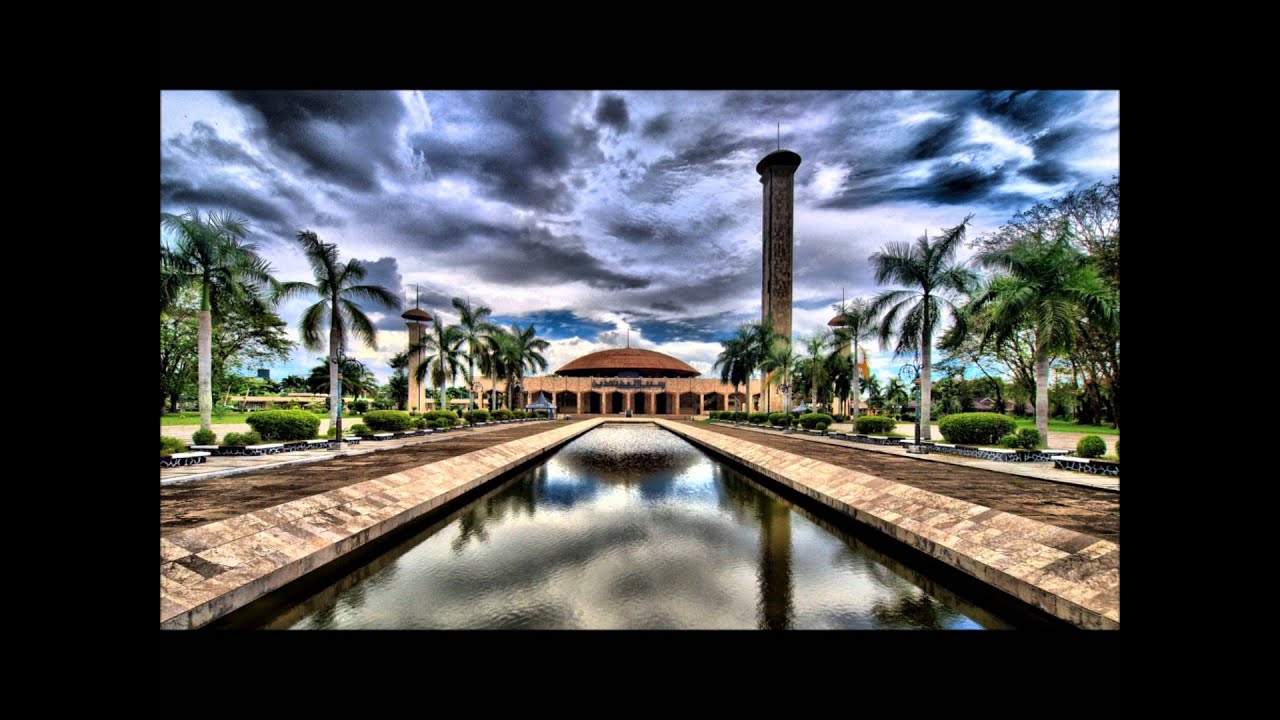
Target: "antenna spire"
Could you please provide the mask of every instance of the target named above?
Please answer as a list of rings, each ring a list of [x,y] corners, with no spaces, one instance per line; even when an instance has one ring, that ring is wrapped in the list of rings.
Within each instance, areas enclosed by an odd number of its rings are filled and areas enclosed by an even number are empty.
[[[420,293],[419,286],[415,283],[415,308],[419,308]]]

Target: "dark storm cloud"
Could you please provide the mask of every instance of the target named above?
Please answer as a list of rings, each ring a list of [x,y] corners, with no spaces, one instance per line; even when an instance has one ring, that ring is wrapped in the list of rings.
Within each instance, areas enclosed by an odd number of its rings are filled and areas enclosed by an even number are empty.
[[[195,158],[199,158],[205,161],[214,160],[223,165],[236,165],[250,167],[268,175],[274,172],[246,150],[240,144],[223,139],[211,125],[202,121],[196,121],[188,135],[179,135],[168,142],[169,147]]]
[[[265,143],[300,160],[307,174],[362,193],[380,189],[379,170],[399,173],[397,132],[407,109],[396,93],[376,91],[339,92],[329,91],[234,91],[226,94],[230,99],[253,111],[261,121],[254,134]]]
[[[758,139],[743,137],[715,128],[704,133],[688,146],[662,157],[646,167],[640,180],[626,191],[630,197],[638,201],[660,203],[669,202],[682,187],[707,174],[715,174],[724,170],[716,166],[727,160],[733,153],[746,149],[762,150],[762,144]],[[694,177],[691,173],[700,174]]]
[[[565,99],[552,94],[522,91],[469,93],[458,96],[457,108],[440,107],[437,112],[439,126],[446,121],[472,124],[477,131],[472,137],[460,141],[434,129],[411,137],[410,143],[436,177],[462,177],[477,182],[494,198],[517,205],[552,212],[565,212],[573,206],[564,178],[577,155],[592,157],[598,152],[595,131],[568,123]]]
[[[378,310],[386,315],[375,324],[377,328],[391,330],[405,330],[407,321],[400,316],[403,312],[416,306],[428,312],[434,318],[436,313],[440,311],[457,312],[452,308],[451,299],[456,295],[422,283],[417,288],[413,285],[383,285],[399,295],[402,299],[400,309],[395,311]],[[378,262],[392,260],[392,270],[395,283],[401,283],[400,275],[391,258],[384,258]]]
[[[952,163],[935,169],[926,182],[908,190],[903,191],[902,196],[911,197],[933,204],[963,204],[976,202],[996,191],[1005,180],[1006,172],[1002,167],[989,170],[962,163]]]
[[[624,98],[614,95],[606,95],[601,99],[594,116],[597,123],[610,126],[619,134],[627,132],[630,128],[630,120],[627,105]]]
[[[1015,127],[1037,130],[1046,126],[1066,114],[1077,110],[1082,107],[1085,101],[1085,94],[1077,92],[1024,91],[992,91],[979,94],[977,98],[977,105],[985,115],[1001,119]]]
[[[282,210],[281,204],[265,198],[260,192],[230,184],[198,186],[191,181],[181,177],[171,178],[162,175],[160,186],[161,208],[172,208],[172,212],[183,212],[185,208],[192,207],[204,210],[221,209],[233,211],[245,217],[250,221],[251,231],[266,231],[282,241],[291,237],[295,232],[292,215]]]
[[[1057,160],[1047,159],[1025,167],[1020,170],[1021,174],[1037,182],[1053,185],[1075,177],[1066,164]]]
[[[911,148],[907,157],[912,160],[926,160],[951,154],[963,140],[966,120],[960,117],[931,121],[922,124],[921,130]]]
[[[498,242],[492,244],[486,252],[473,254],[474,264],[489,279],[525,286],[559,282],[563,283],[581,281],[592,287],[613,290],[647,288],[652,281],[610,269],[605,262],[584,250],[582,239],[575,236],[555,236],[543,228],[504,229],[497,232]]]
[[[672,128],[672,120],[673,114],[670,112],[664,112],[647,120],[643,126],[642,133],[646,138],[659,138],[668,134]]]

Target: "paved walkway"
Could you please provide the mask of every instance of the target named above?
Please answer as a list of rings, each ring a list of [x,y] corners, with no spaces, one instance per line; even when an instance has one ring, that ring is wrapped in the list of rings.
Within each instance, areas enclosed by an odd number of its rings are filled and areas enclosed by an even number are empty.
[[[532,425],[537,423],[515,423],[449,431],[445,433],[383,441],[363,441],[357,444],[345,444],[342,451],[327,449],[295,451],[283,454],[258,456],[210,456],[205,462],[198,465],[169,468],[161,468],[160,482],[161,486],[209,478],[236,475],[279,467],[317,462],[399,448],[426,442],[438,442],[467,433],[482,434],[507,428]]]
[[[767,435],[772,435],[849,448],[909,457],[920,460],[972,467],[1012,475],[1105,490],[1120,491],[1120,478],[1092,475],[1054,468],[1051,463],[1007,463],[936,453],[921,455],[908,454],[904,448],[899,446],[880,446],[800,433],[793,433],[783,436],[780,431],[765,430],[747,425],[731,426],[712,422],[711,426],[719,426]]]

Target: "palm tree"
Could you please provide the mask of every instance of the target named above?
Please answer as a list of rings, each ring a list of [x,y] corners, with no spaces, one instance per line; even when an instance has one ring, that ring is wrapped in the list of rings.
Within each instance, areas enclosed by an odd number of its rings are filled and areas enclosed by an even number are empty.
[[[985,311],[988,321],[982,340],[982,347],[1003,342],[1019,329],[1028,325],[1033,328],[1035,341],[1034,352],[1036,396],[1036,427],[1044,442],[1048,437],[1049,395],[1049,367],[1054,356],[1068,352],[1078,337],[1077,319],[1083,315],[1100,327],[1115,328],[1119,323],[1117,298],[1102,280],[1086,255],[1072,247],[1070,228],[1064,222],[1052,241],[1046,241],[1042,232],[1020,239],[1009,246],[984,253],[977,259],[985,267],[1002,269],[1006,274],[998,275],[976,294],[966,311],[974,313]]]
[[[493,331],[484,336],[478,366],[481,372],[490,378],[491,384],[490,412],[497,409],[496,387],[498,378],[506,376],[506,369],[503,352],[503,342],[500,338],[507,333],[502,327],[495,326]]]
[[[886,408],[891,411],[890,415],[896,420],[900,414],[903,408],[909,401],[909,397],[906,388],[898,377],[892,377],[885,387],[881,395],[882,400]],[[922,423],[922,438],[925,427]]]
[[[824,329],[805,340],[805,349],[808,355],[799,359],[811,379],[811,405],[816,406],[818,402],[818,388],[821,380],[824,379],[826,367],[823,356],[823,351],[831,341],[831,334]]]
[[[455,379],[462,364],[462,354],[463,332],[458,325],[447,325],[437,320],[427,331],[420,342],[410,348],[411,352],[424,352],[425,360],[417,367],[417,382],[422,384],[430,373],[430,384],[437,389],[438,400],[437,409],[449,409],[446,401],[445,386]],[[439,317],[433,313],[433,317]]]
[[[874,375],[870,375],[867,379],[865,386],[868,394],[868,398],[867,402],[869,408],[879,409],[883,403],[883,392],[880,387],[878,377]]]
[[[215,317],[220,320],[224,306],[233,303],[266,309],[260,293],[274,284],[269,265],[257,255],[256,245],[244,241],[249,229],[247,220],[231,213],[211,211],[202,220],[198,210],[191,209],[181,215],[160,213],[161,227],[177,237],[172,249],[161,244],[161,313],[170,308],[183,288],[194,287],[200,291],[200,305],[197,353],[198,404],[201,430],[211,430],[212,387],[212,325]]]
[[[727,340],[721,341],[722,351],[716,358],[713,367],[720,370],[721,382],[733,384],[735,396],[740,384],[746,384],[747,396],[746,410],[750,411],[750,377],[753,371],[751,364],[751,336],[746,324],[738,329],[737,334]]]
[[[304,311],[299,322],[299,330],[305,348],[314,351],[323,349],[322,329],[328,323],[329,345],[329,360],[330,428],[336,427],[341,406],[339,363],[346,347],[348,330],[369,347],[376,350],[377,330],[356,301],[361,300],[378,304],[392,310],[399,309],[398,296],[382,286],[358,284],[368,275],[364,262],[354,258],[344,263],[339,261],[339,253],[336,244],[322,242],[313,231],[303,230],[296,236],[312,269],[316,283],[292,282],[279,284],[277,299],[313,293],[322,298]]]
[[[509,332],[498,335],[502,358],[501,364],[507,374],[507,400],[509,408],[516,409],[513,392],[514,385],[523,388],[523,379],[525,370],[536,371],[545,370],[548,365],[541,351],[549,347],[549,342],[536,336],[536,330],[534,324],[522,329],[518,325],[513,323]]]
[[[839,339],[839,331],[837,330],[834,349],[825,358],[823,362],[825,372],[832,382],[833,390],[833,406],[837,401],[844,400],[847,409],[847,400],[852,388],[853,377],[858,373],[851,357],[845,357],[841,351],[843,344]]]
[[[779,385],[790,385],[790,379],[798,360],[793,347],[789,339],[782,337],[776,337],[768,355],[763,358],[760,363],[761,371],[769,375],[778,375]],[[786,394],[789,398],[793,390],[789,390]],[[770,384],[776,378],[770,378]]]
[[[859,413],[860,383],[860,375],[858,371],[858,341],[869,339],[875,334],[873,316],[869,311],[869,303],[864,299],[859,298],[842,305],[833,306],[840,314],[845,324],[834,332],[842,345],[848,342],[852,347],[851,357],[854,368],[851,380],[853,403],[852,417],[856,419]]]
[[[498,330],[497,326],[486,320],[493,311],[487,306],[472,307],[468,298],[465,302],[460,298],[454,297],[451,301],[453,307],[459,311],[460,315],[458,326],[463,337],[467,359],[468,409],[475,409],[475,400],[472,385],[477,359],[483,355],[486,336]]]
[[[763,320],[752,323],[748,323],[742,327],[747,328],[749,353],[748,354],[749,368],[753,371],[757,369],[761,369],[762,404],[766,413],[770,410],[769,395],[767,390],[769,382],[765,376],[766,372],[763,367],[763,362],[772,352],[779,339],[785,339],[790,346],[790,338],[782,338],[774,329],[770,321]]]
[[[964,236],[971,214],[958,225],[943,231],[942,237],[930,244],[926,233],[913,244],[901,242],[890,243],[869,258],[876,268],[875,279],[878,284],[893,280],[910,288],[884,291],[873,300],[867,310],[874,316],[880,316],[879,335],[881,344],[886,345],[895,333],[898,337],[894,356],[919,352],[921,360],[920,393],[921,440],[931,439],[930,411],[931,393],[931,353],[934,334],[939,327],[945,310],[950,310],[958,326],[956,332],[963,333],[964,316],[947,295],[954,293],[967,293],[976,282],[976,277],[971,270],[951,262]]]

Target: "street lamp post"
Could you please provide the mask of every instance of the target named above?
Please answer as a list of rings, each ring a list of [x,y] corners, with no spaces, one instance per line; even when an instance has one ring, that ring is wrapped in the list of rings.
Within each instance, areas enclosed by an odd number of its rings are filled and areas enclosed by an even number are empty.
[[[921,443],[921,404],[919,396],[919,381],[921,366],[916,364],[908,363],[902,366],[899,371],[899,377],[906,381],[909,372],[911,375],[911,379],[915,388],[917,407],[915,413],[915,432],[914,445],[908,448],[908,452],[917,453],[923,453],[924,449]]]
[[[791,388],[789,383],[785,382],[779,386],[784,398],[784,409],[786,420],[784,426],[783,433],[787,434],[791,433],[790,401],[791,399],[790,392]]]

